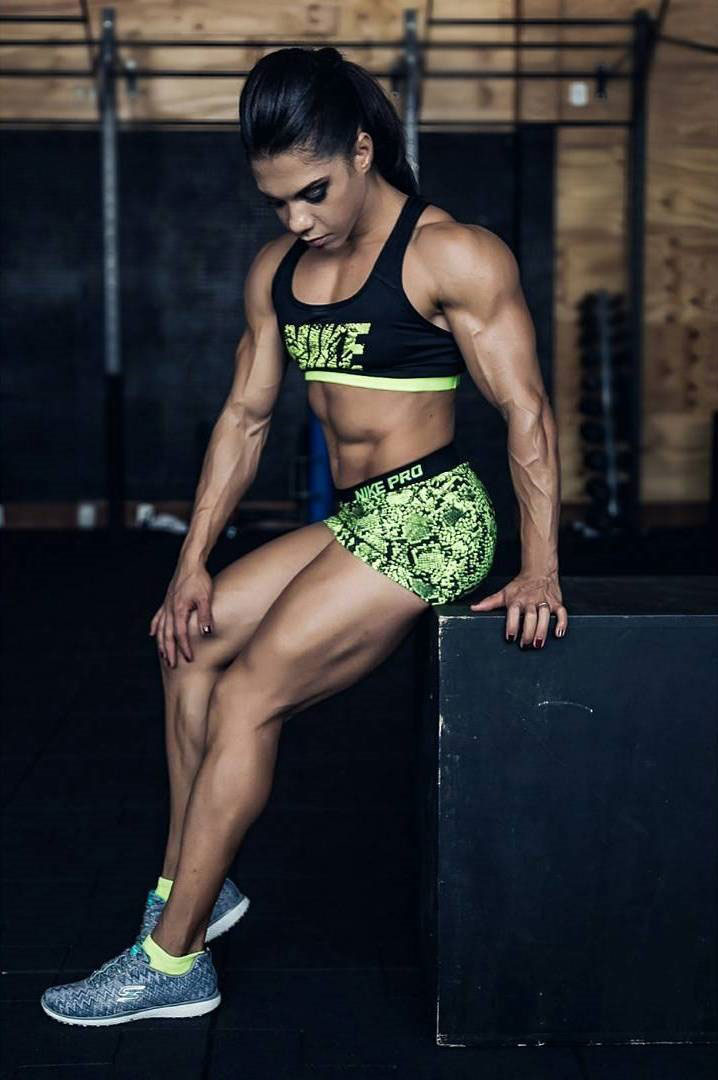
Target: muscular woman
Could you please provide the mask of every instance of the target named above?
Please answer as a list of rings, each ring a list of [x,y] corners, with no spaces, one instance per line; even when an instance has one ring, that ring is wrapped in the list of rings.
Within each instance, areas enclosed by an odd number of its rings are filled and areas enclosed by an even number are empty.
[[[241,134],[257,188],[277,213],[286,232],[258,251],[244,285],[247,328],[237,350],[234,380],[209,442],[187,536],[163,603],[151,621],[163,676],[171,819],[162,875],[147,901],[137,941],[83,980],[46,989],[41,1004],[50,1017],[68,1023],[101,1026],[154,1016],[196,1016],[218,1007],[221,997],[207,941],[236,923],[249,902],[225,875],[246,832],[268,801],[283,720],[355,683],[392,652],[427,608],[471,593],[491,568],[497,539],[494,509],[488,490],[454,445],[454,397],[460,374],[466,371],[507,422],[510,471],[521,513],[521,568],[515,579],[470,608],[477,611],[506,608],[505,637],[524,646],[544,647],[553,611],[555,637],[565,634],[568,619],[558,580],[557,533],[560,497],[556,426],[535,355],[535,336],[512,253],[498,237],[482,227],[458,223],[444,210],[421,199],[406,156],[401,124],[392,104],[371,75],[333,49],[284,48],[258,61],[240,96]],[[263,544],[210,579],[204,564],[224,524],[256,473],[285,371],[292,361],[305,373],[310,406],[323,425],[337,500],[336,513]]]

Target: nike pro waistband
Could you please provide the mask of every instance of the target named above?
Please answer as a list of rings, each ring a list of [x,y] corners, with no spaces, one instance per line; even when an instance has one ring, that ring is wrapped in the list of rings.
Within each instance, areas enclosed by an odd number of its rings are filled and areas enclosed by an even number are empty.
[[[366,479],[359,483],[346,488],[334,488],[335,496],[344,503],[359,495],[360,498],[364,490],[375,492],[389,492],[398,490],[406,486],[437,475],[460,464],[465,460],[459,452],[454,441],[423,456]]]

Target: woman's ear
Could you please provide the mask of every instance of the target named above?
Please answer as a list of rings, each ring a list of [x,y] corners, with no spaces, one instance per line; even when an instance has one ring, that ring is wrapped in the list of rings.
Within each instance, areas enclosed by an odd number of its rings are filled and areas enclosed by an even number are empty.
[[[363,130],[359,129],[355,145],[355,151],[354,155],[355,167],[360,171],[366,173],[371,167],[373,156],[373,141],[371,135]]]

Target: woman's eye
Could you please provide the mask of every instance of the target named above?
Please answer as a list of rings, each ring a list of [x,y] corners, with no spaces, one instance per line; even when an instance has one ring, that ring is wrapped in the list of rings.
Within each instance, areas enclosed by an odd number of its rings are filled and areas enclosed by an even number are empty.
[[[327,184],[322,187],[313,190],[305,195],[305,200],[313,203],[322,201],[326,194],[327,188]],[[283,205],[282,201],[269,198],[265,198],[265,202],[272,208],[277,209]]]

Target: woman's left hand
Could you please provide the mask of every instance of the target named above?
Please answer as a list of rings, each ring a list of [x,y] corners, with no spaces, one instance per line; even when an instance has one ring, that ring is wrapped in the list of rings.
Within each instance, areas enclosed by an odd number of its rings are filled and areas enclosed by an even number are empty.
[[[557,574],[537,575],[522,572],[500,590],[469,606],[471,611],[486,611],[505,606],[507,610],[505,635],[507,640],[512,641],[519,637],[520,619],[523,613],[523,630],[519,645],[526,646],[543,647],[548,634],[550,616],[552,612],[557,614],[554,637],[564,637],[568,623],[568,613],[562,602],[562,595]]]

